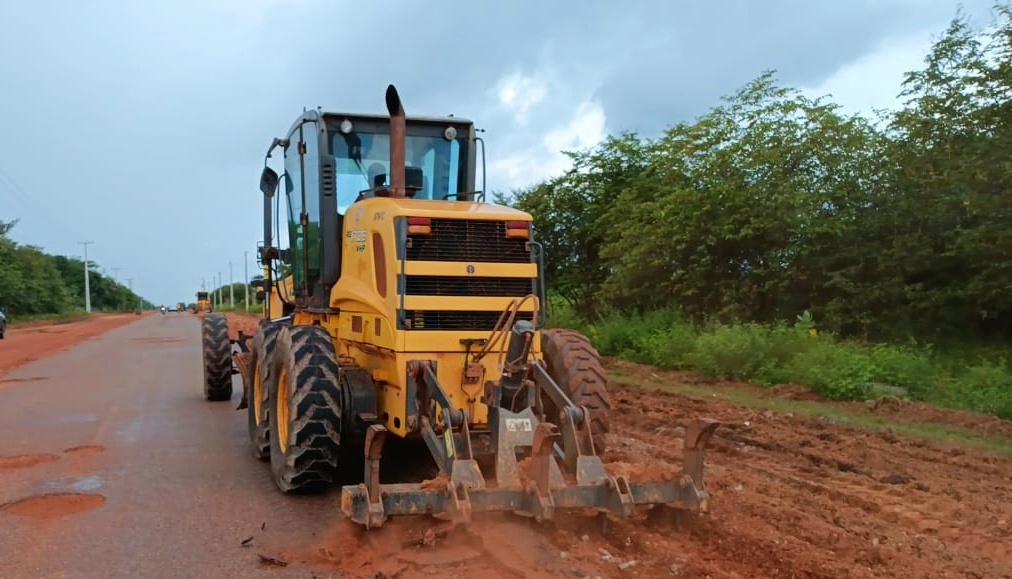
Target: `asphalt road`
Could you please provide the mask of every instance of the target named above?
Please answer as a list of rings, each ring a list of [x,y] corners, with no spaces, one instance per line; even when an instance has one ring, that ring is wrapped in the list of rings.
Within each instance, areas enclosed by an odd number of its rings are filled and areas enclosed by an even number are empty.
[[[267,465],[252,458],[246,439],[245,412],[235,410],[242,383],[237,375],[232,403],[208,403],[202,398],[198,319],[189,313],[147,317],[84,342],[69,351],[26,364],[0,379],[0,457],[0,530],[0,576],[5,578],[312,577],[310,570],[302,566],[272,567],[261,564],[258,553],[275,556],[287,549],[303,548],[327,533],[340,516],[337,491],[321,497],[285,497],[278,492],[269,477]],[[47,496],[56,493],[79,493],[87,496]],[[255,535],[251,546],[241,546],[242,540]]]

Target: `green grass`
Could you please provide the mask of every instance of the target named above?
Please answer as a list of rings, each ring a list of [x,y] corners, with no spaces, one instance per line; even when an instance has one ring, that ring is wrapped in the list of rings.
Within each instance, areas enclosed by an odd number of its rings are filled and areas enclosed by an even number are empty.
[[[740,406],[753,409],[767,409],[778,413],[813,418],[824,418],[831,422],[872,431],[891,431],[896,435],[968,448],[1012,458],[1012,438],[1002,435],[985,435],[961,426],[928,422],[899,420],[894,417],[885,418],[858,411],[830,402],[791,399],[763,396],[760,391],[738,388],[725,388],[672,382],[664,378],[645,379],[627,374],[620,369],[612,367],[609,371],[609,380],[616,384],[680,395],[700,401],[722,400]]]
[[[688,323],[675,311],[660,311],[633,317],[616,315],[592,324],[585,323],[557,303],[548,325],[576,329],[585,332],[602,354],[666,369],[695,371],[710,377],[730,379],[765,386],[792,384],[804,386],[831,400],[859,400],[879,396],[881,384],[888,386],[891,394],[948,408],[973,411],[1012,420],[1012,370],[999,349],[985,349],[952,351],[935,349],[925,344],[870,344],[841,339],[819,330],[810,316],[801,316],[792,322],[773,325],[747,324],[714,324],[698,327]]]
[[[83,310],[78,310],[69,312],[42,314],[27,315],[8,318],[9,327],[14,328],[26,324],[42,322],[51,322],[56,324],[73,322],[87,317],[91,315]]]

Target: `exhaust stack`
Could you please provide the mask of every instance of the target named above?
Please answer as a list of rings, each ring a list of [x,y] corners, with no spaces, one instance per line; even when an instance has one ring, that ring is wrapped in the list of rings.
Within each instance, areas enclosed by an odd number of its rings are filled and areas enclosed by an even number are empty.
[[[386,93],[386,103],[390,117],[390,164],[392,197],[402,198],[406,196],[406,179],[405,174],[406,152],[406,122],[405,113],[395,85],[389,84]]]

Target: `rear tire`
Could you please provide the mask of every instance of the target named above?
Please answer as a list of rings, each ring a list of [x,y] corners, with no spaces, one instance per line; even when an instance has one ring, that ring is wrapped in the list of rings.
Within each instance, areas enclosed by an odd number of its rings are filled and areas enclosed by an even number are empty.
[[[548,373],[575,404],[585,406],[590,414],[591,429],[596,454],[601,457],[606,449],[605,435],[610,431],[609,412],[611,407],[608,394],[606,374],[600,362],[600,356],[587,337],[575,331],[560,329],[549,329],[541,331],[541,347]],[[560,410],[549,400],[544,400],[549,421],[557,421]]]
[[[202,323],[202,342],[205,398],[209,401],[225,401],[230,400],[233,388],[232,381],[232,367],[231,344],[229,338],[227,319],[221,314],[205,317]]]
[[[248,376],[250,380],[247,411],[249,436],[253,455],[259,460],[267,460],[270,455],[269,425],[270,421],[270,407],[267,386],[271,372],[270,363],[281,324],[276,322],[263,321],[253,338],[250,355]]]
[[[277,488],[286,493],[322,491],[332,485],[337,477],[342,421],[342,400],[339,378],[340,371],[331,338],[326,330],[317,326],[284,326],[278,331],[271,364],[272,369],[268,384],[271,422],[269,430],[271,468]]]

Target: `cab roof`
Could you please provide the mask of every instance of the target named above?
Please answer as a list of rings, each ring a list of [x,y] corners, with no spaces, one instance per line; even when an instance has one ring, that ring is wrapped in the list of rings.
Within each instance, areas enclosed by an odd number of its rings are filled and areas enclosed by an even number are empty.
[[[307,110],[294,120],[286,134],[290,134],[300,125],[308,121],[331,121],[338,122],[344,118],[389,123],[390,115],[380,114],[342,112],[311,109]],[[405,117],[407,125],[418,124],[442,125],[473,126],[473,121],[464,117],[410,116]]]

